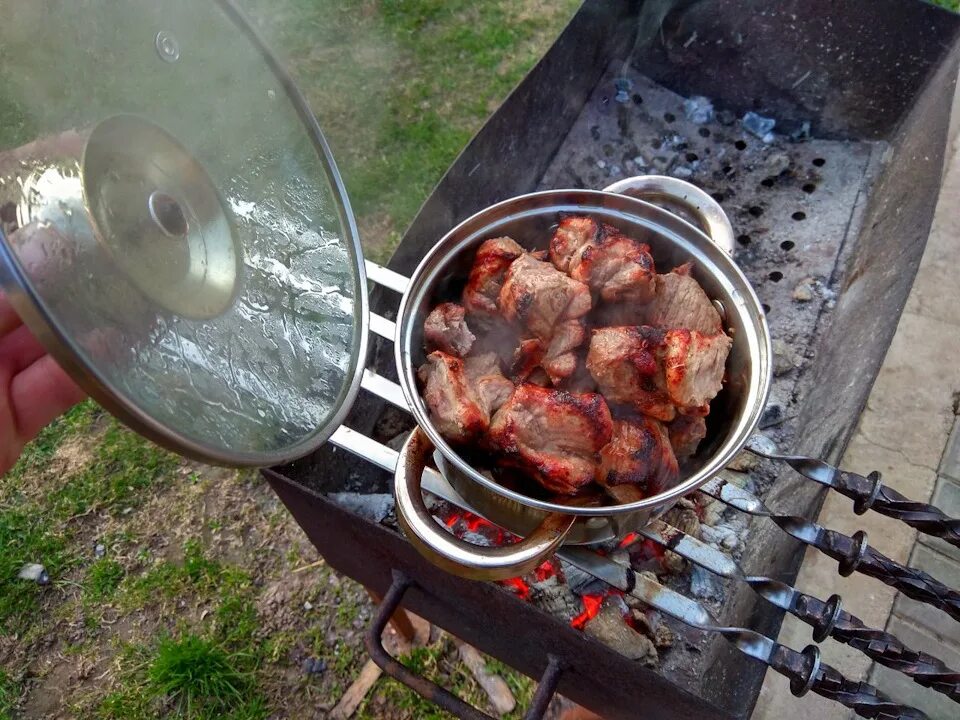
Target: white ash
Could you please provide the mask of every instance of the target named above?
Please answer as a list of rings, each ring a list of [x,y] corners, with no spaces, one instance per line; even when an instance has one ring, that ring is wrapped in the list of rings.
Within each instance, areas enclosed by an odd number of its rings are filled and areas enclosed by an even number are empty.
[[[721,599],[723,591],[722,586],[717,577],[708,571],[698,566],[692,566],[690,577],[690,592],[695,598],[716,601]]]
[[[554,575],[544,580],[531,583],[531,598],[535,605],[553,616],[568,619],[573,617],[580,612],[580,595],[572,589],[568,582],[564,583],[559,576]]]
[[[328,495],[329,499],[341,507],[363,518],[379,524],[394,514],[394,499],[392,494],[382,493],[367,494],[348,492],[342,493],[332,493]]]

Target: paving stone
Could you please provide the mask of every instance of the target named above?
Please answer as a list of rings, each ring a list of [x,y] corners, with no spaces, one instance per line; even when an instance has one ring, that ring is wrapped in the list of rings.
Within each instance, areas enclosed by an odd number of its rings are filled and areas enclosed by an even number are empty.
[[[960,484],[946,477],[939,477],[937,484],[930,502],[951,517],[960,518]],[[917,540],[960,563],[960,548],[950,544],[939,538],[920,534]]]
[[[960,669],[960,648],[942,640],[932,632],[894,614],[891,617],[886,629],[901,640],[906,645],[912,649],[922,651],[937,657],[953,669]],[[954,631],[953,635],[957,636],[958,632]],[[960,708],[958,708],[958,716],[960,716]]]
[[[941,320],[956,327],[960,322],[957,309],[960,298],[960,283],[957,283],[954,270],[956,258],[960,252],[960,213],[956,213],[957,201],[960,196],[960,161],[955,153],[952,160],[948,162],[943,185],[940,192],[938,208],[918,274],[918,280],[922,277],[923,281],[915,285],[906,305],[905,311]]]
[[[896,671],[879,665],[875,665],[868,681],[896,701],[919,709],[926,713],[931,720],[957,720],[957,704],[945,696],[914,683],[911,679]]]
[[[925,630],[960,650],[960,644],[957,640],[959,624],[943,611],[929,605],[898,594],[894,604],[893,611],[894,615],[907,619],[915,625],[922,626]],[[960,671],[960,664],[952,669]]]
[[[953,480],[960,481],[960,419],[955,419],[954,426],[947,445],[942,457],[939,470],[940,474],[952,478]],[[960,516],[960,512],[956,515]]]
[[[960,565],[948,557],[925,545],[918,543],[913,552],[910,559],[910,565],[926,572],[950,587],[960,587]]]

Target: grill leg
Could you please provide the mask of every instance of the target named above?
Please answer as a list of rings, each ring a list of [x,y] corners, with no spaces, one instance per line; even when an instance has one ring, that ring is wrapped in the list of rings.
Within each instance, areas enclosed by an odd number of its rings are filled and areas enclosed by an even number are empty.
[[[389,623],[401,638],[409,644],[413,645],[416,638],[416,631],[407,611],[403,608],[398,606],[390,618]],[[375,604],[379,606],[383,604],[383,598],[369,588],[365,588]]]
[[[365,644],[372,659],[390,676],[406,685],[444,710],[464,720],[494,720],[488,715],[478,710],[435,683],[413,672],[395,659],[384,648],[381,637],[384,630],[399,608],[404,595],[415,584],[401,572],[395,571],[392,584],[385,595],[378,614],[365,637]],[[541,720],[555,692],[564,668],[557,657],[549,655],[548,663],[530,707],[523,720]]]

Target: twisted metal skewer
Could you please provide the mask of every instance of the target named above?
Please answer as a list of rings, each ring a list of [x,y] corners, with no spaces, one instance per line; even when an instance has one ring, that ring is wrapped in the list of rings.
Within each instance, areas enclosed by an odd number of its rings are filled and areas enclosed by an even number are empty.
[[[912,501],[881,482],[881,473],[873,472],[866,476],[842,470],[821,460],[802,456],[782,455],[763,451],[755,443],[746,445],[747,450],[761,457],[786,463],[804,477],[836,490],[854,501],[854,512],[860,515],[870,509],[903,522],[925,534],[941,538],[949,544],[960,547],[960,519],[952,518],[933,505]]]
[[[798,697],[810,691],[850,707],[861,717],[885,720],[903,719],[922,720],[928,716],[916,709],[896,703],[869,684],[850,680],[833,668],[821,662],[819,649],[814,645],[808,646],[801,652],[788,648],[757,632],[746,628],[721,626],[702,605],[625,566],[582,547],[564,546],[556,555],[563,560],[644,602],[662,613],[700,630],[718,633],[745,654],[760,661],[789,679],[791,692]]]
[[[701,487],[700,491],[730,506],[753,515],[768,517],[791,536],[837,560],[840,574],[846,576],[856,571],[871,576],[900,591],[909,597],[941,609],[956,620],[960,620],[960,593],[922,571],[902,565],[884,555],[868,545],[866,533],[860,530],[851,537],[796,516],[774,514],[757,498],[729,481],[722,474]]]
[[[799,591],[787,584],[767,577],[746,575],[737,563],[726,554],[661,521],[655,521],[640,531],[641,535],[671,550],[686,559],[720,576],[745,582],[762,597],[772,604],[785,610],[813,628],[813,640],[819,643],[827,637],[831,637],[858,650],[879,663],[905,674],[921,685],[946,695],[960,704],[960,673],[953,671],[937,658],[908,648],[896,637],[884,631],[867,627],[860,619],[843,610],[840,595],[833,595],[825,601]]]

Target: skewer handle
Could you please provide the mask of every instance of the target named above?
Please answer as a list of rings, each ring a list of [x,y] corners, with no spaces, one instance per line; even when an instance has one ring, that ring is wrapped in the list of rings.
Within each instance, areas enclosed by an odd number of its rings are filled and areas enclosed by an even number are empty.
[[[830,666],[821,662],[819,649],[811,644],[800,653],[781,646],[772,655],[770,665],[773,669],[790,679],[791,692],[798,697],[809,691],[840,703],[852,709],[861,717],[882,720],[926,720],[927,716],[917,709],[896,703],[868,683],[852,681]]]
[[[880,553],[866,543],[866,533],[859,531],[851,537],[833,530],[823,530],[810,544],[839,562],[840,573],[845,576],[857,571],[880,580],[886,584],[899,590],[909,597],[941,609],[956,620],[960,620],[960,593],[937,580],[925,572],[902,565]]]
[[[794,615],[814,628],[814,641],[819,642],[829,636],[860,651],[878,663],[903,673],[919,684],[946,695],[956,702],[960,702],[960,674],[950,669],[939,659],[925,653],[911,650],[892,634],[868,627],[858,618],[842,609],[839,595],[833,595],[825,602],[800,592]]]

